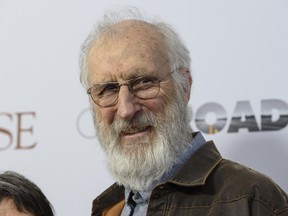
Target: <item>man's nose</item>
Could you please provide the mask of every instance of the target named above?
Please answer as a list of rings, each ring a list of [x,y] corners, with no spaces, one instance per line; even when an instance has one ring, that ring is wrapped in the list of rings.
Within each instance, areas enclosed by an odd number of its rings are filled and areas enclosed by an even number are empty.
[[[119,91],[117,107],[117,113],[118,117],[123,118],[121,119],[129,120],[133,117],[135,113],[139,111],[141,107],[137,101],[138,101],[137,97],[131,92],[130,93],[129,89],[127,85],[122,85]]]

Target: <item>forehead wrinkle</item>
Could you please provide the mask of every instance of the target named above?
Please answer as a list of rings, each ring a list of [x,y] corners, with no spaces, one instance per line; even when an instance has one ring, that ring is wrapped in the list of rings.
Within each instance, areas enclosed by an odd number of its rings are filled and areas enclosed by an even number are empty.
[[[109,27],[113,30],[106,31],[96,40],[90,50],[88,59],[91,65],[89,63],[89,71],[99,77],[102,82],[111,81],[123,80],[124,80],[137,76],[142,76],[148,72],[151,74],[161,70],[169,65],[169,61],[166,52],[167,47],[160,34],[157,30],[154,25],[143,21],[127,20],[115,24]],[[109,66],[115,65],[112,73],[109,68],[106,68],[107,64]],[[132,59],[137,57],[138,62],[134,65],[134,59]],[[118,72],[118,77],[113,73]],[[143,59],[143,65],[141,65],[142,60]],[[151,62],[151,64],[147,64],[147,62]]]
[[[125,20],[114,24],[106,28],[106,30],[102,32],[100,36],[94,41],[93,50],[92,52],[97,52],[97,48],[108,49],[113,50],[119,46],[126,44],[126,47],[123,48],[123,52],[121,56],[124,60],[130,53],[130,52],[134,52],[143,49],[149,50],[153,53],[157,53],[157,51],[159,55],[161,50],[161,57],[167,58],[164,51],[167,47],[164,41],[162,40],[163,36],[157,29],[154,24],[149,23],[144,21],[136,20]],[[114,47],[109,46],[112,42]]]

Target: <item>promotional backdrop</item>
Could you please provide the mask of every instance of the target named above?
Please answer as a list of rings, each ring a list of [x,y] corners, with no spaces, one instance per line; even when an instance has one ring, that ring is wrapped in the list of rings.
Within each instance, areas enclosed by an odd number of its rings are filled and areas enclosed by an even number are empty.
[[[172,1],[160,0],[118,1],[114,0],[98,1],[87,0],[75,1],[0,0],[0,171],[13,170],[23,174],[39,185],[53,205],[58,216],[79,216],[90,215],[91,201],[113,182],[105,167],[104,156],[94,136],[94,131],[88,104],[88,97],[79,82],[78,58],[80,46],[96,21],[101,17],[106,9],[116,5],[133,5],[144,9],[147,13],[156,15],[173,26],[186,43],[191,53],[193,82],[192,93],[190,102],[193,112],[191,123],[195,131],[200,129],[207,140],[213,139],[224,157],[236,161],[266,174],[272,178],[287,192],[288,188],[288,95],[288,40],[288,0],[249,0],[233,1],[227,0],[209,1]]]

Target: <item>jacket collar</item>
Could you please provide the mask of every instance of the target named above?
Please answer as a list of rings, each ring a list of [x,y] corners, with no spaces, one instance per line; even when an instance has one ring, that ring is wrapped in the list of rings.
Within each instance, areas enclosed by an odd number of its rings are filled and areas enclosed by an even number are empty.
[[[177,185],[190,187],[198,185],[204,185],[207,178],[214,169],[222,159],[222,157],[218,151],[213,141],[209,141],[199,149],[192,155],[176,175],[170,180],[168,182],[172,183]]]
[[[92,212],[91,216],[101,215],[101,211],[102,212],[106,209],[110,209],[112,205],[113,206],[114,206],[121,202],[123,199],[124,201],[124,190],[125,190],[123,186],[120,186],[116,183],[115,183],[107,189],[99,196],[95,199],[93,201]]]

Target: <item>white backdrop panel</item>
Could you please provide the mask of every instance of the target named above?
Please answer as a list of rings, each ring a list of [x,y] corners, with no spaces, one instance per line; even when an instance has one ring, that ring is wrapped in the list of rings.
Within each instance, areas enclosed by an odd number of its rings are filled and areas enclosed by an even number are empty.
[[[252,0],[232,1],[228,0],[208,1],[168,1],[164,0],[118,1],[114,0],[98,1],[87,0],[75,1],[0,0],[0,152],[0,171],[11,170],[18,171],[37,183],[54,205],[57,215],[89,215],[92,199],[113,182],[105,168],[103,155],[93,135],[93,127],[91,117],[89,113],[87,96],[78,81],[78,56],[80,45],[96,21],[109,6],[128,4],[138,6],[172,24],[186,42],[191,52],[192,60],[193,86],[190,104],[193,110],[193,118],[190,122],[195,130],[202,130],[207,140],[213,139],[224,156],[256,169],[272,177],[284,190],[288,191],[288,176],[287,172],[288,156],[287,132],[288,100],[287,94],[288,68],[288,12],[288,0]],[[206,134],[205,130],[215,132],[215,134]]]

